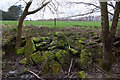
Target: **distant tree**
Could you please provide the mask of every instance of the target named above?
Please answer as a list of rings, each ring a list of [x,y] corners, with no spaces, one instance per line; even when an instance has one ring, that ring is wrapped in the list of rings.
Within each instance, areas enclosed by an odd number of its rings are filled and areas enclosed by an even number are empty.
[[[17,6],[11,6],[8,10],[7,12],[6,12],[2,10],[0,10],[0,11],[2,14],[2,20],[18,20],[20,16],[22,13],[22,9],[21,5]]]
[[[13,20],[18,20],[20,16],[22,13],[22,9],[21,5],[17,6],[12,6],[8,9],[7,16],[8,14],[8,19]]]
[[[0,13],[2,13],[2,16],[0,20],[4,20],[6,18],[5,13],[6,15],[6,12],[2,10],[0,10]]]

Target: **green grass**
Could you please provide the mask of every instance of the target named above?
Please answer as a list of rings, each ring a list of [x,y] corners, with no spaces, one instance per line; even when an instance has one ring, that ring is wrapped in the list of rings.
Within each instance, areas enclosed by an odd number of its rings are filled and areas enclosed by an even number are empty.
[[[101,22],[99,21],[57,21],[57,27],[59,28],[71,26],[75,25],[84,26],[101,26]],[[54,27],[54,21],[24,21],[23,25],[26,26],[24,25],[29,25],[40,26],[41,25],[49,27]],[[2,25],[16,26],[17,26],[18,22],[19,21],[2,21]]]
[[[99,26],[101,29],[100,25],[101,27],[101,22],[99,21],[57,21],[56,27],[58,28],[62,28],[71,26],[75,25],[84,26],[82,27],[87,26]],[[23,25],[26,26],[31,25],[38,26],[42,25],[43,26],[50,27],[54,27],[54,21],[24,21]],[[18,21],[2,21],[2,25],[6,25],[10,26],[15,27],[18,25]],[[120,22],[119,21],[118,26],[120,26]],[[113,22],[110,22],[110,26],[112,23]],[[0,20],[0,22],[1,22],[1,21]]]

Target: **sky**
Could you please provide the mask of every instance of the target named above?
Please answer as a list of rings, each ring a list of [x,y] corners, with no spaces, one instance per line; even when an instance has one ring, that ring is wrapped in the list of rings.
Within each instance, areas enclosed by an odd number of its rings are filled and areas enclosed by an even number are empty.
[[[44,19],[57,18],[61,18],[74,15],[79,14],[79,13],[84,14],[85,12],[89,12],[91,8],[92,9],[93,8],[91,5],[91,7],[84,5],[78,5],[80,4],[76,5],[72,5],[66,4],[67,1],[71,1],[78,2],[82,1],[83,2],[96,2],[96,0],[56,0],[59,1],[60,4],[61,2],[61,6],[58,6],[56,2],[54,2],[60,13],[54,14],[50,11],[49,7],[51,7],[52,11],[55,12],[53,8],[52,8],[50,4],[45,8],[38,12],[34,14],[27,16],[27,18],[25,19],[30,20],[30,19],[33,20]],[[20,1],[18,0],[1,0],[0,3],[0,9],[4,11],[7,11],[10,6],[15,5],[15,3],[18,2],[16,5],[22,5],[22,6],[24,10],[25,5],[26,5],[24,1],[28,2],[30,0],[23,0],[25,1],[21,0]],[[40,6],[40,2],[42,1],[38,0],[33,0],[33,2],[29,10],[30,11],[35,9],[39,7]],[[96,13],[92,14],[93,16],[98,15],[100,15],[100,13]]]

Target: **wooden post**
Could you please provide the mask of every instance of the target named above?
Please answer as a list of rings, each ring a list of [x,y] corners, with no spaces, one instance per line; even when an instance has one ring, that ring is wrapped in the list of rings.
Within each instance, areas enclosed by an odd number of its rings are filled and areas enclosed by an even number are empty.
[[[54,18],[54,25],[56,28],[56,18]]]

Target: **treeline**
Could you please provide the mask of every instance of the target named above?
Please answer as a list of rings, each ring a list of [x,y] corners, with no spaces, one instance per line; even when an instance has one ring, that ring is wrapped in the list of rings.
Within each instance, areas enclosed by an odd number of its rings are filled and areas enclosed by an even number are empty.
[[[0,13],[2,13],[2,18],[0,20],[18,20],[22,12],[22,6],[20,5],[16,6],[10,6],[12,7],[8,8],[8,11],[6,11],[0,10]]]
[[[102,16],[86,16],[88,17],[74,18],[76,19],[64,18],[60,18],[48,19],[41,19],[37,21],[55,21],[53,20],[60,21],[100,21],[101,17]]]

